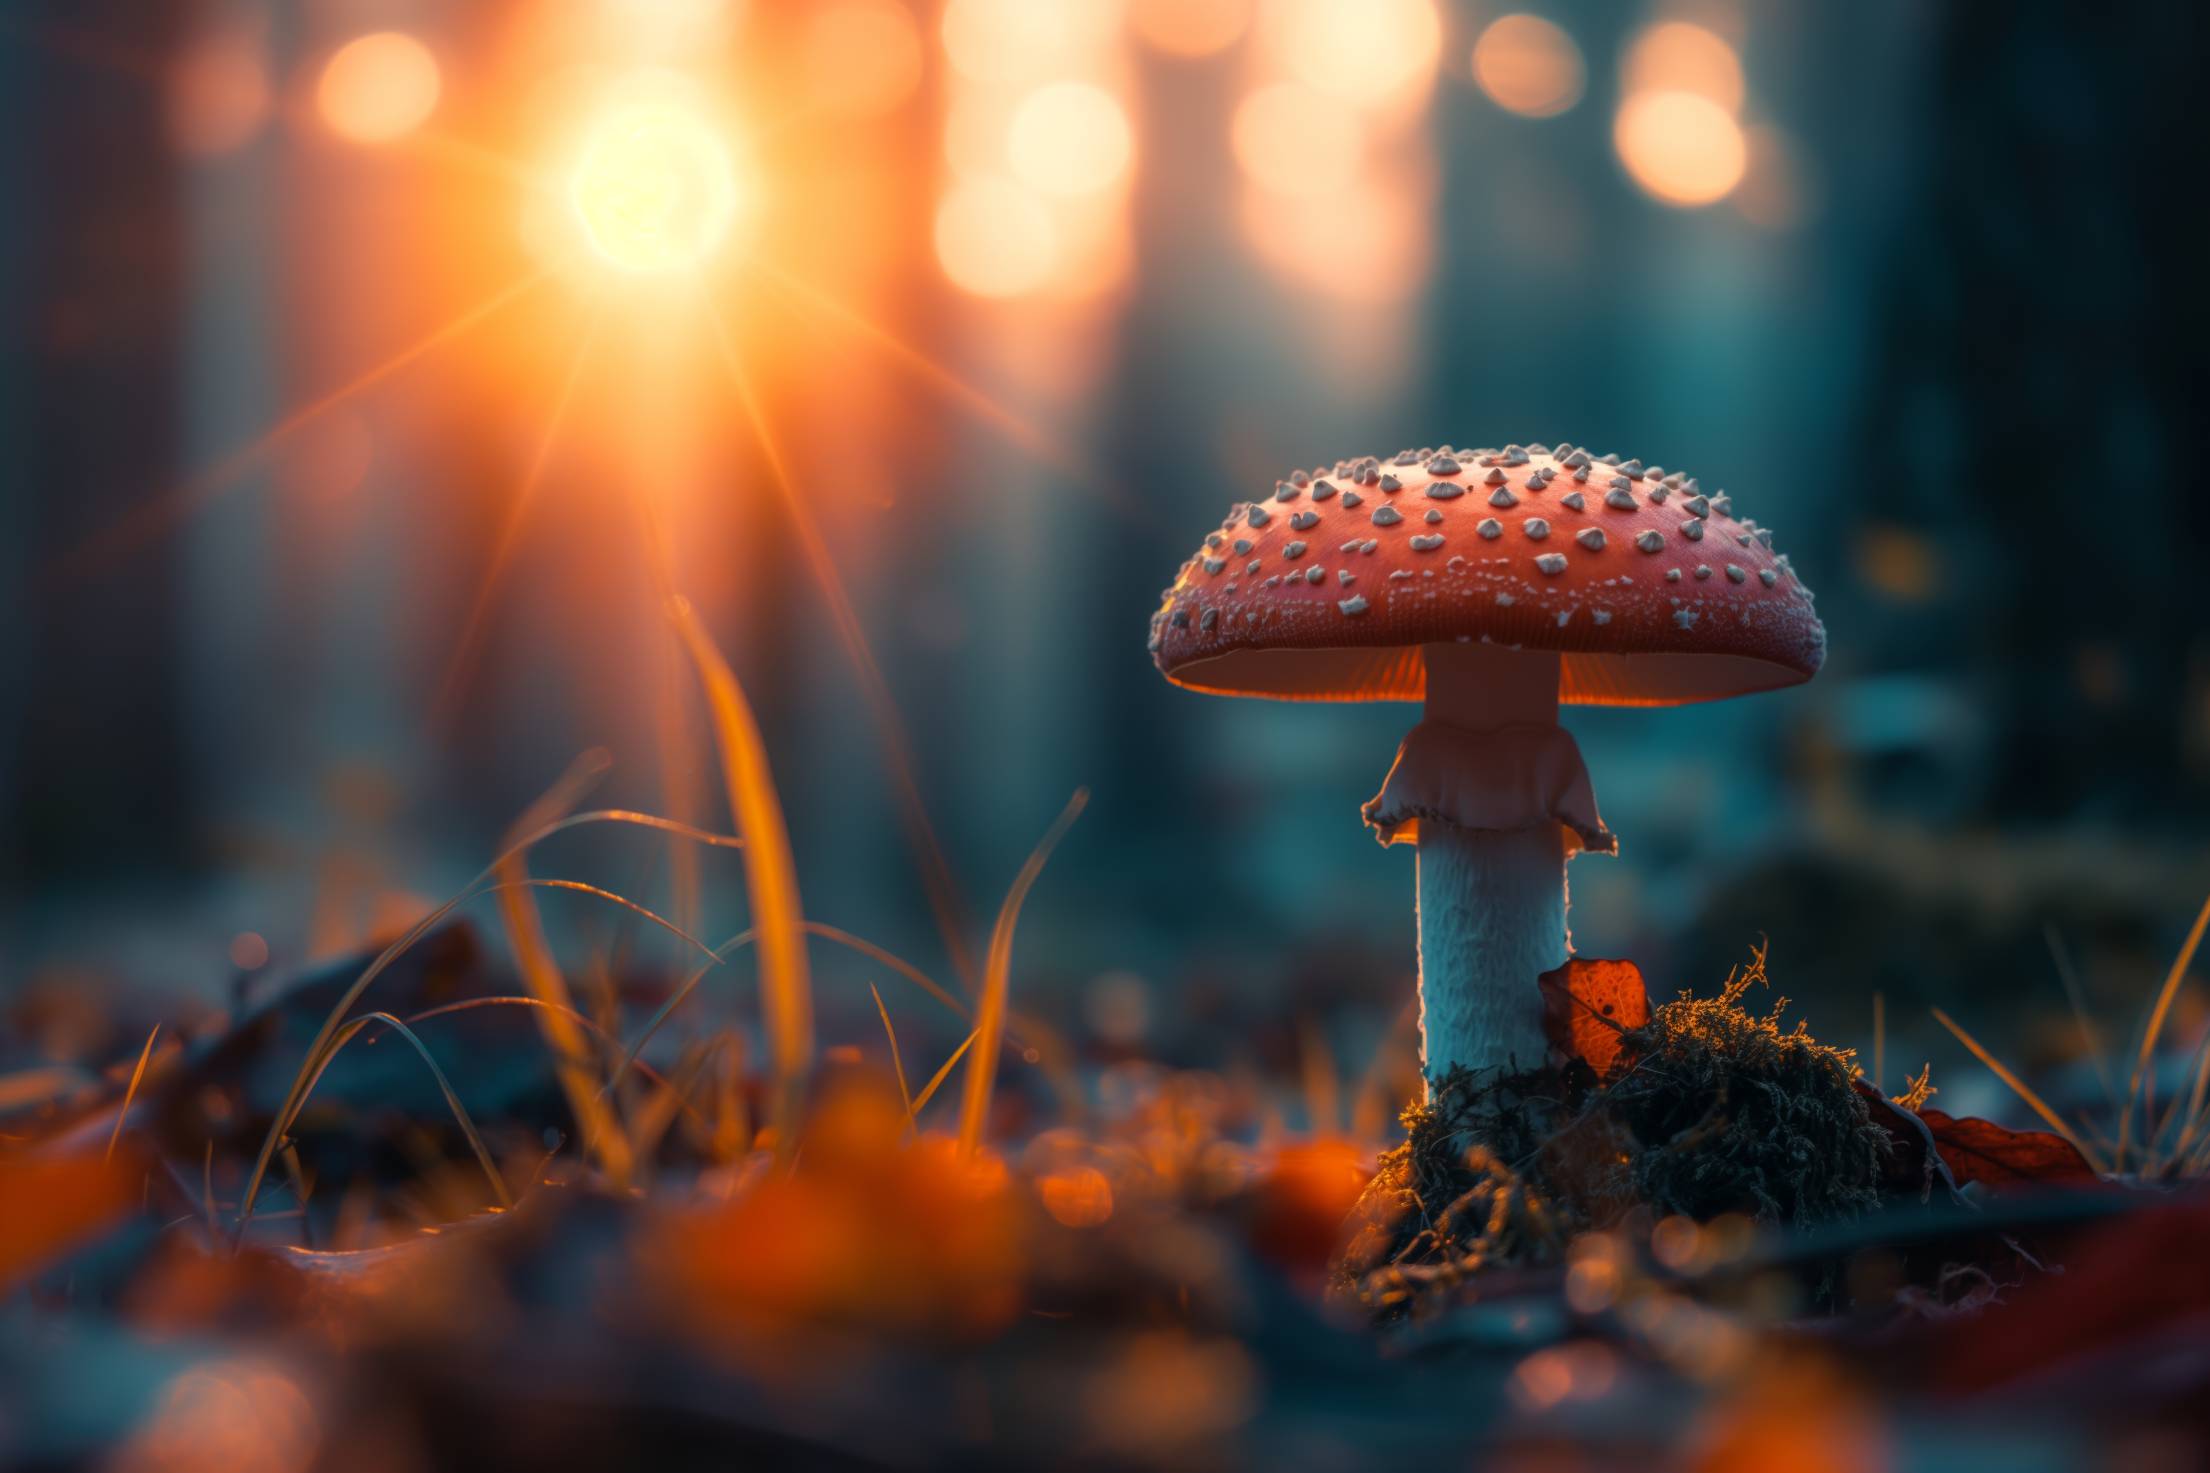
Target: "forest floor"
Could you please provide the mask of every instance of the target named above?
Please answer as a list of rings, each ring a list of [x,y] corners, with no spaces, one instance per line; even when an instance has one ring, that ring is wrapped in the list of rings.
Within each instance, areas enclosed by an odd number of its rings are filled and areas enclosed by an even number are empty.
[[[979,1143],[928,1126],[901,1059],[834,1052],[777,1135],[777,1102],[733,1046],[669,1043],[599,1095],[621,1137],[575,1143],[576,1106],[544,1040],[497,999],[521,994],[462,925],[435,931],[379,981],[373,1004],[410,1028],[373,1027],[333,1058],[277,1141],[303,1057],[364,958],[279,987],[259,1005],[42,1094],[20,1070],[0,1111],[0,1465],[267,1471],[607,1466],[1007,1466],[1335,1468],[1422,1464],[1532,1469],[2191,1468],[2210,1462],[2210,1193],[2178,1172],[2108,1174],[2055,1134],[2011,1131],[1870,1090],[1844,1055],[1746,1004],[1755,975],[1653,1010],[1631,965],[1581,962],[1548,979],[1553,1057],[1528,1076],[1448,1081],[1386,1142],[1257,1127],[1219,1077],[1131,1063],[1076,1079],[1055,1106],[1008,1091]]]

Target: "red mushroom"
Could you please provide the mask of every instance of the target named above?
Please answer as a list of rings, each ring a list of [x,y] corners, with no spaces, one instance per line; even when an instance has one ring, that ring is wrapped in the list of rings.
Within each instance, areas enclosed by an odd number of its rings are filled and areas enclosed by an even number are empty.
[[[1383,843],[1416,844],[1423,1068],[1432,1084],[1456,1069],[1534,1068],[1546,1057],[1537,977],[1567,961],[1565,862],[1582,849],[1615,853],[1573,738],[1557,724],[1558,704],[1665,706],[1730,697],[1807,681],[1823,663],[1824,632],[1805,589],[1763,528],[1734,516],[1725,494],[1703,492],[1693,477],[1567,446],[1511,445],[1500,451],[1417,450],[1290,475],[1267,499],[1239,505],[1181,570],[1153,619],[1149,648],[1172,682],[1202,692],[1299,700],[1425,700],[1426,710],[1364,815]]]

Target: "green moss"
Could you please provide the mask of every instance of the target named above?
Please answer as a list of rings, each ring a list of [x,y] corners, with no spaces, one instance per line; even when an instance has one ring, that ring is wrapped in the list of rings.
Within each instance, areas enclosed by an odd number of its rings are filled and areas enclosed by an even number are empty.
[[[1636,1210],[1705,1220],[1729,1212],[1796,1226],[1854,1217],[1877,1206],[1888,1141],[1856,1090],[1853,1054],[1816,1041],[1802,1024],[1783,1029],[1784,997],[1760,1016],[1740,1006],[1746,991],[1765,982],[1762,952],[1712,998],[1686,995],[1655,1009],[1648,1024],[1625,1033],[1621,1065],[1602,1083],[1583,1064],[1503,1078],[1456,1071],[1403,1113],[1406,1141],[1386,1155],[1351,1221],[1335,1284],[1381,1314],[1401,1313],[1427,1288],[1494,1265],[1553,1262],[1576,1232],[1611,1226]]]

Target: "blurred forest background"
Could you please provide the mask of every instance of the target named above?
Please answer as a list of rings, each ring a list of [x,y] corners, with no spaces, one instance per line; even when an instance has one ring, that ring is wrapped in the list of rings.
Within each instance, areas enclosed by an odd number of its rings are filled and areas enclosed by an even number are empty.
[[[979,947],[998,895],[1071,789],[1094,792],[1022,922],[1017,995],[1097,1047],[1198,1064],[1292,1055],[1307,1024],[1359,1069],[1412,997],[1412,858],[1376,846],[1357,821],[1415,710],[1216,700],[1167,687],[1143,652],[1156,592],[1229,504],[1294,467],[1410,445],[1568,439],[1692,472],[1771,527],[1821,599],[1830,663],[1807,688],[1698,709],[1568,713],[1623,853],[1573,866],[1573,935],[1583,954],[1636,957],[1658,991],[1715,985],[1755,941],[1820,1034],[1872,1051],[1874,994],[1886,1002],[1885,1083],[1930,1057],[1955,1109],[2004,1108],[1926,1012],[1939,1004],[2028,1064],[2075,1052],[2059,957],[2113,1040],[2125,1036],[2210,885],[2209,523],[2185,499],[2201,412],[2204,9],[1890,0],[1501,5],[1400,0],[750,0],[564,5],[413,0],[20,0],[0,33],[0,591],[0,1000],[49,1051],[68,1047],[69,998],[187,989],[212,1000],[381,935],[464,883],[579,750],[609,749],[605,802],[722,822],[711,767],[669,763],[671,648],[615,487],[640,469],[589,443],[548,453],[472,651],[457,652],[561,381],[529,346],[441,345],[241,459],[237,449],[493,291],[530,259],[503,182],[475,150],[529,151],[537,78],[590,53],[583,10],[661,63],[710,57],[737,78],[769,214],[761,237],[880,331],[737,308],[801,493],[822,525],[903,716],[922,793]],[[812,915],[948,969],[874,726],[752,442],[734,434],[662,477],[686,578],[760,709]],[[436,59],[436,108],[412,138],[351,128],[325,68],[350,39],[396,29]],[[666,850],[630,843],[555,863],[651,901],[669,887]],[[736,872],[707,865],[701,906],[716,937],[744,923]],[[870,1036],[865,988],[823,984],[828,1038]],[[547,903],[568,940],[609,945],[605,914]],[[688,407],[709,424],[740,423],[719,379],[700,375]],[[613,419],[652,412],[609,371],[586,381]]]

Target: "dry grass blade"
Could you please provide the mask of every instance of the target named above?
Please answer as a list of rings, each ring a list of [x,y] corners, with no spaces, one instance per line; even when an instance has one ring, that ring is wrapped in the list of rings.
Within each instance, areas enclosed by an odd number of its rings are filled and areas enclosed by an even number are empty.
[[[971,1154],[979,1145],[993,1087],[1009,992],[1012,944],[1021,906],[1054,848],[1087,804],[1087,789],[1077,790],[1021,869],[999,910],[988,952],[976,1031],[980,1044],[967,1066],[959,1137],[961,1153]]]
[[[2138,1105],[2145,1119],[2152,1112],[2154,1093],[2153,1054],[2169,1011],[2181,983],[2210,923],[2210,897],[2206,899],[2160,991],[2144,1034],[2128,1088],[2126,1108],[2121,1117],[2119,1135],[2119,1162],[2122,1167],[2128,1146],[2134,1111]]]
[[[2044,938],[2081,1035],[2082,1042],[2110,1105],[2115,1109],[2118,1102],[2116,1087],[2104,1046],[2086,1005],[2084,988],[2071,956],[2055,926],[2045,922]]]
[[[685,599],[670,599],[668,612],[696,666],[706,697],[737,832],[745,841],[745,870],[761,965],[763,1011],[774,1081],[771,1123],[782,1149],[794,1140],[793,1126],[800,1088],[811,1065],[814,1043],[809,965],[802,934],[803,918],[786,824],[755,717],[733,672]]]
[[[2100,1175],[2110,1170],[2102,1155],[2080,1136],[2028,1086],[1939,1008],[1933,1008],[1932,1015],[2060,1136],[2073,1146]]]
[[[779,499],[857,679],[861,696],[873,719],[926,893],[957,977],[970,991],[975,982],[964,922],[965,908],[923,800],[902,718],[808,501],[799,494],[780,442],[719,311],[709,302],[703,304],[729,377]]]
[[[607,1101],[600,1096],[584,1036],[572,1020],[575,1011],[566,981],[545,938],[539,913],[529,890],[525,854],[510,842],[516,837],[566,817],[610,763],[603,750],[585,753],[521,818],[510,833],[508,851],[500,863],[499,905],[519,973],[530,993],[550,1005],[536,1016],[554,1057],[556,1074],[585,1146],[617,1191],[628,1185],[632,1163],[627,1140]]]
[[[518,995],[494,995],[466,999],[413,1013],[405,1020],[410,1026],[450,1015],[491,1007],[550,1008],[556,1006],[534,997]],[[595,1021],[579,1011],[571,1009],[570,1015],[574,1022],[599,1042],[610,1060],[624,1061],[624,1051],[620,1040]],[[626,1060],[655,1087],[664,1086],[667,1081],[660,1072],[642,1061]]]
[[[380,1023],[390,1028],[409,1044],[428,1069],[502,1208],[513,1206],[513,1200],[475,1124],[445,1074],[420,1039],[403,1020],[387,1012],[371,1012],[350,1020],[341,1028],[307,1084],[305,1095],[310,1095],[340,1051],[371,1024]]]
[[[878,989],[870,982],[869,990],[877,1006],[886,1034],[895,1078],[909,1126],[913,1123],[914,1109],[895,1029]]]
[[[749,929],[727,939],[708,953],[709,960],[693,971],[648,1018],[604,1089],[611,1092],[662,1025],[701,983],[710,970],[756,939],[756,930]],[[847,948],[880,963],[909,980],[962,1019],[970,1017],[968,1009],[939,984],[904,959],[863,938],[824,923],[804,921],[801,930]]]
[[[953,1070],[974,1044],[979,1036],[979,1029],[971,1031],[924,1086],[921,1092],[912,1101],[912,1112],[915,1117],[924,1109]]]
[[[143,1080],[161,1025],[157,1023],[149,1034],[136,1063],[117,1113],[115,1121],[102,1160],[111,1162],[135,1095]]]
[[[241,1199],[235,1233],[240,1239],[251,1217],[260,1187],[304,1099],[310,1080],[352,1007],[390,966],[460,907],[482,892],[505,862],[557,833],[590,825],[613,824],[641,827],[679,835],[713,846],[738,847],[742,841],[731,836],[715,834],[657,816],[628,810],[606,809],[572,815],[546,824],[516,841],[461,890],[418,920],[380,953],[342,995],[327,1014],[263,1140]]]

